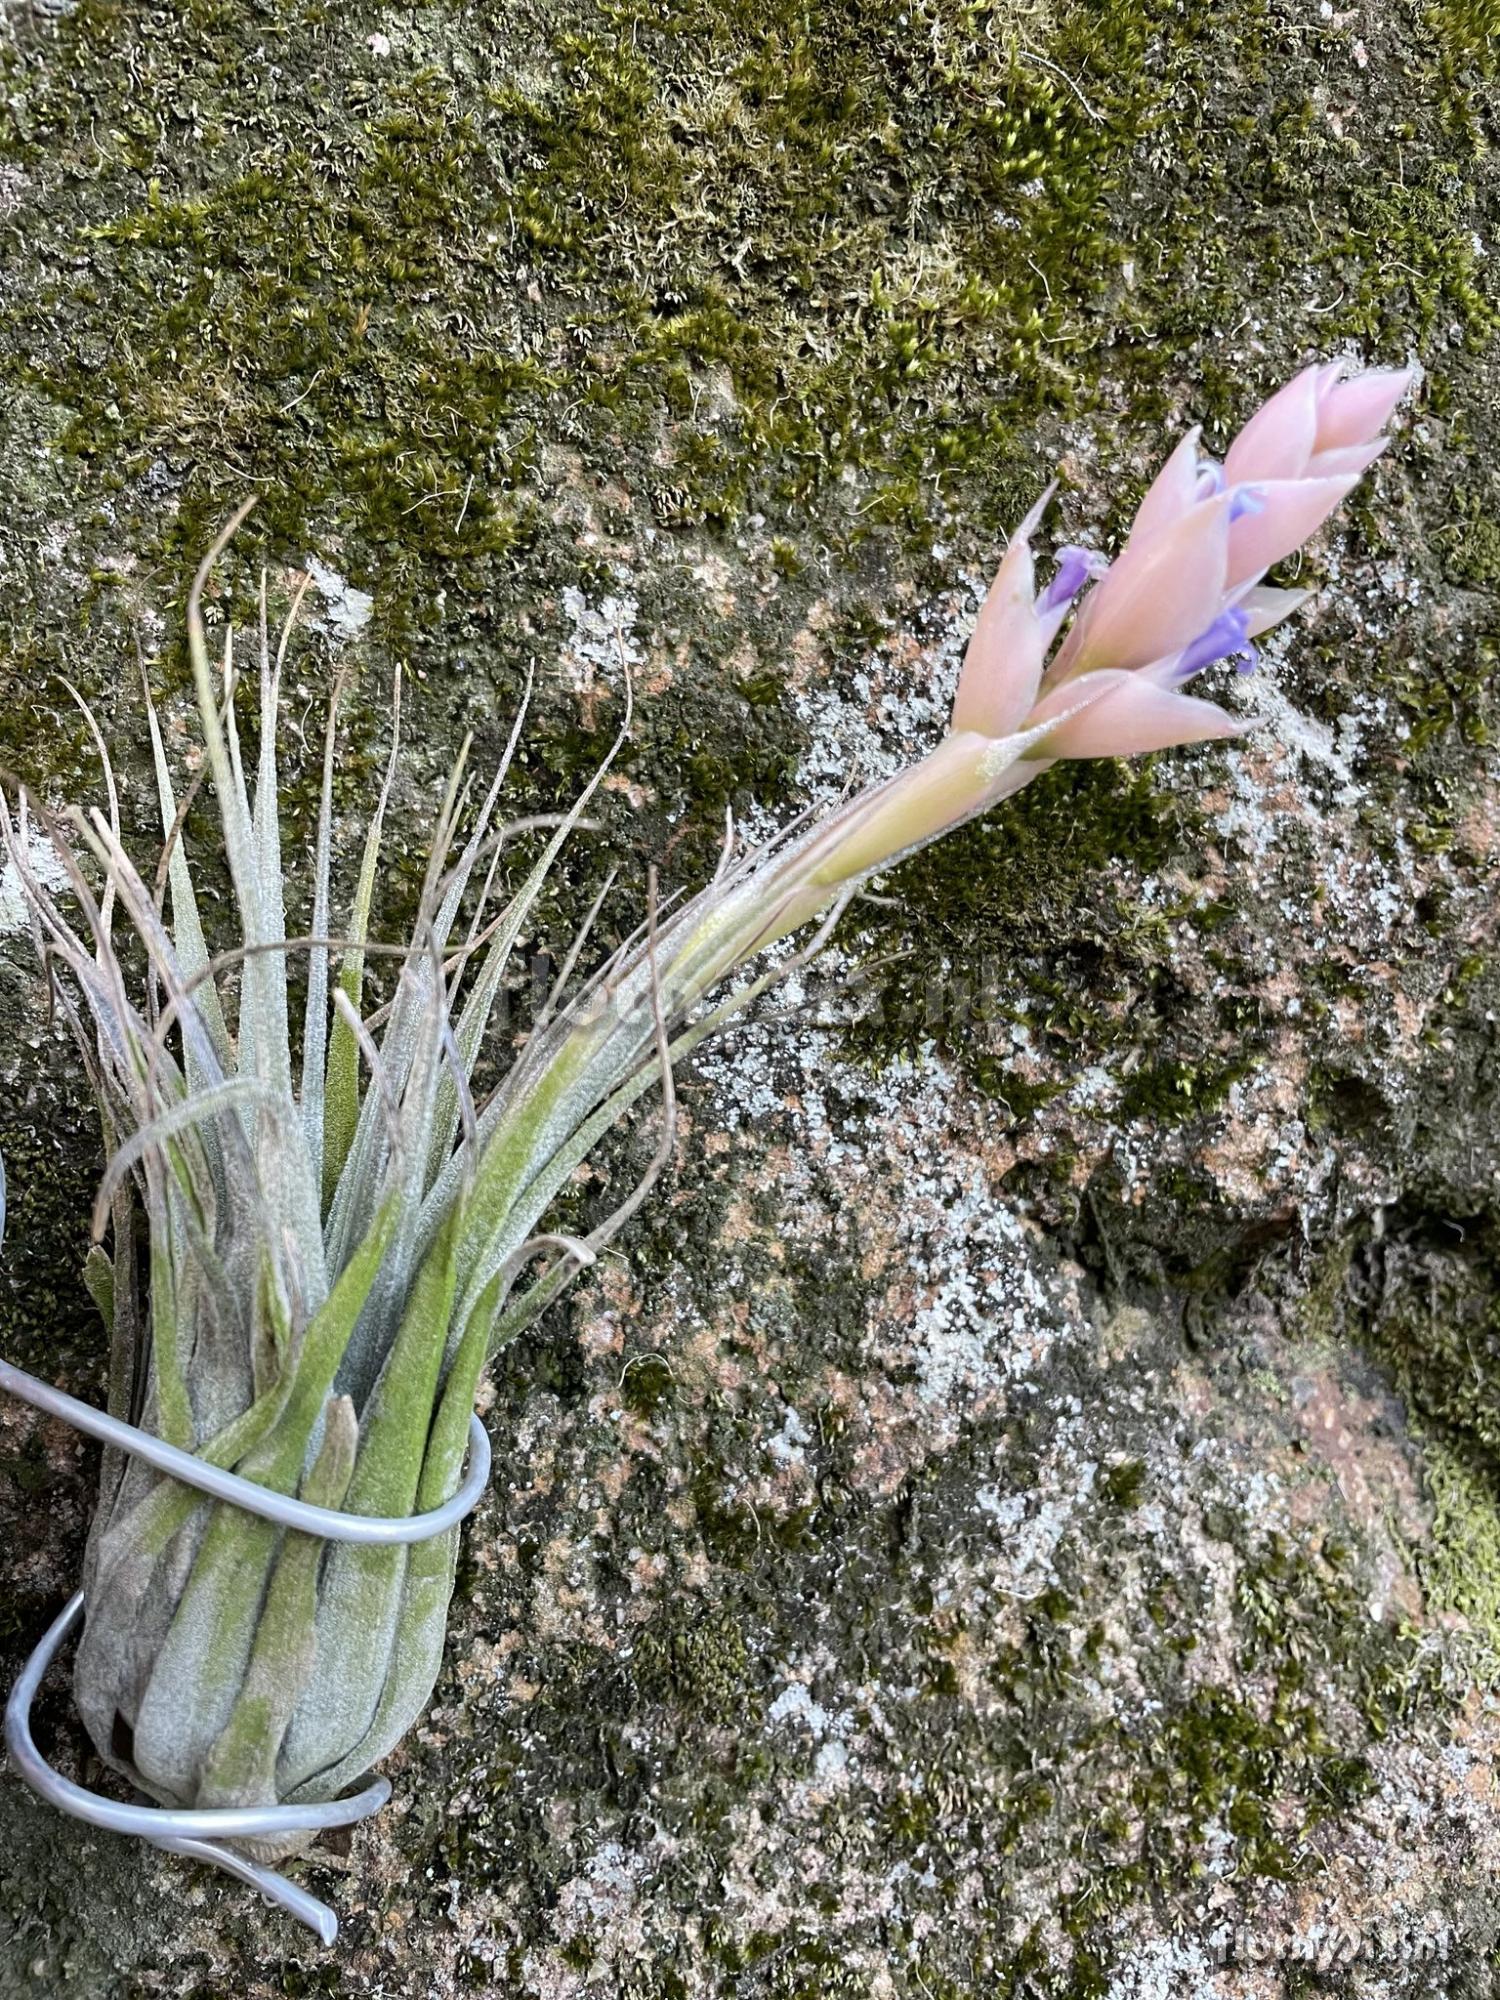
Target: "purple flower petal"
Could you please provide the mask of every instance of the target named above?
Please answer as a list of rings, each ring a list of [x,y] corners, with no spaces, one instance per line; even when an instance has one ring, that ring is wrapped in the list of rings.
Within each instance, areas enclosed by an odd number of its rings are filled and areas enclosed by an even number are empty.
[[[1038,600],[1037,609],[1044,614],[1064,607],[1073,601],[1088,581],[1102,573],[1107,564],[1098,552],[1076,545],[1064,545],[1058,552],[1058,568]]]
[[[1230,502],[1229,519],[1231,523],[1248,516],[1258,516],[1264,512],[1266,504],[1265,495],[1254,486],[1246,485],[1235,489]]]
[[[1178,685],[1216,662],[1226,658],[1234,658],[1241,673],[1255,671],[1256,655],[1248,640],[1249,617],[1242,609],[1232,608],[1221,613],[1204,632],[1183,651],[1172,670],[1171,680]]]

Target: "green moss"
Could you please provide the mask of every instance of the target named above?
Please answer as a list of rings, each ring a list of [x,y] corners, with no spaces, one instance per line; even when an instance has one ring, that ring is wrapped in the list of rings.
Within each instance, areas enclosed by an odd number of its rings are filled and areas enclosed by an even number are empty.
[[[745,1701],[751,1682],[751,1661],[744,1632],[731,1611],[722,1607],[690,1607],[679,1625],[662,1631],[650,1626],[634,1648],[633,1668],[643,1701],[670,1699],[720,1725],[742,1725],[745,1719]]]
[[[1345,1134],[1377,1134],[1389,1124],[1390,1108],[1386,1098],[1375,1084],[1357,1071],[1337,1062],[1317,1065],[1309,1075],[1306,1120],[1309,1130],[1314,1132],[1331,1128]]]
[[[1446,50],[1461,63],[1475,63],[1487,75],[1493,73],[1496,45],[1500,38],[1500,7],[1495,0],[1438,0],[1430,9],[1430,19]]]
[[[1296,1325],[1305,1338],[1325,1349],[1333,1347],[1342,1324],[1344,1302],[1357,1246],[1351,1234],[1345,1234],[1324,1248],[1307,1271],[1295,1309]]]
[[[1495,516],[1493,495],[1460,489],[1453,494],[1452,519],[1444,537],[1447,572],[1454,581],[1464,585],[1492,590],[1500,587],[1500,523]]]
[[[1500,1676],[1500,1310],[1500,1220],[1491,1209],[1451,1198],[1428,1205],[1411,1200],[1384,1217],[1378,1239],[1356,1229],[1329,1250],[1321,1276],[1308,1295],[1311,1326],[1358,1339],[1385,1361],[1410,1412],[1432,1510],[1430,1530],[1415,1541],[1412,1553],[1431,1611],[1459,1616],[1469,1627],[1471,1670],[1490,1683]],[[1458,979],[1461,990],[1483,977],[1475,968]]]
[[[1127,1511],[1134,1510],[1140,1503],[1146,1480],[1146,1467],[1143,1460],[1134,1459],[1124,1461],[1106,1471],[1102,1483],[1103,1491],[1113,1505]]]
[[[1487,1463],[1440,1435],[1423,1439],[1423,1464],[1433,1510],[1431,1547],[1418,1552],[1419,1567],[1429,1607],[1437,1613],[1451,1614],[1465,1620],[1475,1640],[1476,1667],[1489,1686],[1500,1683],[1500,1488],[1493,1461]]]
[[[280,1991],[291,2000],[316,2000],[316,1996],[337,1993],[340,1983],[339,1971],[334,1965],[309,1966],[293,1957],[282,1962],[279,1971]]]
[[[1368,181],[1350,192],[1346,232],[1335,250],[1336,268],[1349,269],[1358,245],[1381,243],[1383,271],[1360,259],[1353,297],[1337,313],[1349,331],[1368,339],[1379,339],[1392,320],[1392,266],[1402,283],[1401,314],[1404,325],[1419,336],[1427,336],[1454,317],[1466,341],[1478,350],[1498,325],[1496,306],[1464,210],[1454,202],[1451,177],[1437,163],[1405,180]]]
[[[383,593],[449,580],[477,600],[535,539],[535,503],[517,496],[542,434],[565,427],[589,451],[656,430],[664,411],[692,419],[659,459],[653,502],[663,519],[728,521],[753,497],[798,504],[850,467],[873,476],[868,518],[917,522],[931,490],[1010,451],[1016,380],[1068,390],[1071,354],[1092,339],[1069,308],[1107,276],[1115,257],[1100,207],[1151,107],[1142,66],[1154,11],[1111,19],[1106,59],[1098,64],[1089,111],[1062,73],[1088,72],[1106,55],[1103,31],[1084,15],[1059,26],[1046,59],[983,8],[929,0],[898,24],[882,8],[619,0],[504,62],[420,9],[388,59],[371,54],[356,17],[314,3],[280,11],[271,66],[260,19],[199,9],[185,22],[86,3],[58,30],[67,52],[55,65],[11,57],[20,106],[9,155],[23,169],[97,147],[88,185],[76,184],[60,207],[73,258],[1,327],[12,379],[34,384],[74,413],[65,440],[103,490],[124,489],[162,461],[184,494],[170,536],[180,562],[247,483],[266,493],[266,532],[295,544],[322,522],[379,553]],[[713,92],[681,88],[673,53],[690,39]],[[1003,396],[973,411],[965,393],[977,369]],[[901,225],[939,191],[932,226],[915,242]],[[930,47],[913,89],[912,47]]]
[[[1023,1123],[1035,1111],[1060,1094],[1065,1086],[1057,1082],[1032,1080],[1021,1075],[1017,1070],[984,1051],[966,1050],[966,1064],[976,1088],[1003,1108],[1014,1122]],[[950,1037],[947,1046],[954,1046]]]
[[[1148,765],[1060,765],[1032,784],[1017,807],[970,826],[906,863],[881,886],[890,906],[859,909],[846,931],[869,966],[866,1007],[846,1035],[852,1052],[881,1059],[914,1052],[929,1041],[965,1054],[982,1086],[1022,1118],[1056,1087],[1031,1089],[995,1047],[1009,1045],[1006,1023],[1023,1023],[1044,1049],[1067,1049],[1069,1062],[1083,1066],[1129,1033],[1110,1004],[1134,977],[1157,983],[1154,928],[1138,897],[1140,877],[1191,854],[1192,817],[1180,800],[1157,791]]]
[[[1273,1538],[1242,1562],[1236,1579],[1237,1683],[1200,1686],[1169,1709],[1143,1746],[1131,1796],[1144,1833],[1135,1865],[1147,1881],[1189,1880],[1201,1873],[1201,1843],[1210,1824],[1220,1825],[1233,1838],[1236,1875],[1279,1878],[1300,1875],[1309,1864],[1308,1837],[1322,1821],[1345,1814],[1370,1792],[1373,1779],[1358,1730],[1334,1721],[1333,1688],[1377,1736],[1413,1703],[1418,1642],[1395,1627],[1367,1619],[1357,1578],[1329,1558]]]
[[[1216,1059],[1193,1061],[1171,1058],[1153,1067],[1139,1069],[1129,1078],[1120,1108],[1126,1117],[1148,1116],[1166,1124],[1208,1112],[1223,1102],[1234,1084],[1254,1072],[1256,1063],[1252,1054],[1228,1060]]]
[[[649,1354],[631,1358],[622,1375],[622,1392],[627,1406],[642,1416],[651,1416],[669,1402],[676,1382],[671,1367],[663,1355]]]
[[[1407,717],[1410,732],[1406,740],[1413,752],[1420,753],[1455,731],[1464,743],[1480,748],[1489,742],[1495,701],[1494,686],[1497,648],[1493,639],[1481,636],[1459,656],[1429,662],[1427,672],[1419,677],[1409,666],[1381,676],[1382,689],[1389,689]],[[1441,806],[1443,767],[1437,760],[1429,760],[1414,772],[1415,783]],[[1455,803],[1450,789],[1448,805]]]
[[[1356,1321],[1367,1338],[1395,1365],[1400,1386],[1420,1417],[1465,1440],[1489,1460],[1500,1463],[1500,1260],[1500,1221],[1490,1214],[1422,1214],[1394,1217],[1393,1243],[1364,1250],[1364,1265],[1389,1274],[1369,1316]]]

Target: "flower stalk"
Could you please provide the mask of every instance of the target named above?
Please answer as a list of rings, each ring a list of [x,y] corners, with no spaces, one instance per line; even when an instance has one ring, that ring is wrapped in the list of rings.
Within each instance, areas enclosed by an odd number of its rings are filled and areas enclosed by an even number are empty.
[[[342,934],[332,934],[332,796],[339,689],[330,704],[307,936],[286,927],[276,751],[287,634],[271,648],[262,589],[258,660],[259,738],[252,772],[237,735],[232,637],[216,667],[200,607],[209,572],[245,510],[208,553],[188,601],[195,699],[234,892],[237,947],[211,957],[181,836],[184,815],[148,695],[148,722],[166,849],[153,887],[123,847],[117,802],[58,827],[24,794],[0,798],[0,839],[25,896],[36,944],[89,1063],[110,1160],[96,1213],[89,1282],[112,1328],[111,1411],[267,1488],[361,1515],[401,1515],[434,1507],[454,1491],[484,1367],[628,1221],[653,1176],[582,1239],[547,1224],[575,1168],[653,1087],[664,1094],[659,1166],[672,1144],[672,1064],[777,976],[775,967],[730,983],[771,947],[822,919],[806,957],[868,877],[1014,794],[1058,759],[1126,755],[1239,734],[1234,716],[1184,687],[1217,661],[1253,667],[1253,642],[1305,599],[1261,582],[1334,508],[1375,456],[1409,374],[1316,365],[1269,400],[1216,465],[1190,432],[1154,481],[1115,560],[1069,546],[1040,590],[1031,546],[1046,495],[1008,547],[969,643],[947,733],[925,757],[760,849],[726,856],[710,885],[642,927],[575,988],[580,937],[540,1020],[495,1093],[476,1103],[472,1082],[519,937],[621,743],[564,816],[505,827],[498,803],[525,714],[478,802],[461,754],[436,822],[417,921],[383,1008],[366,1011],[363,975],[401,717]],[[332,1546],[208,1499],[139,1462],[107,1452],[86,1566],[87,1621],[74,1672],[78,1706],[101,1757],[165,1805],[223,1806],[332,1799],[391,1751],[424,1708],[438,1674],[457,1532],[405,1547]],[[514,897],[494,898],[501,848],[536,832],[547,836]],[[34,869],[28,823],[42,818],[58,846],[74,914]],[[120,918],[141,942],[149,976],[132,994],[113,939]],[[309,964],[304,1018],[292,1023],[287,960],[299,951]],[[136,1269],[135,1205],[148,1222],[148,1268]]]

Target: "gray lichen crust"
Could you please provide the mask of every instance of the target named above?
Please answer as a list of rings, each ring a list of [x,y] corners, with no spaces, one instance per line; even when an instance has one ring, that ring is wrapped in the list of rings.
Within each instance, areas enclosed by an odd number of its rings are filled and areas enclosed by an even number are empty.
[[[127,818],[151,826],[134,642],[184,743],[181,595],[212,530],[248,488],[263,507],[220,608],[316,556],[320,633],[298,664],[315,715],[336,662],[358,669],[337,783],[348,821],[376,782],[397,658],[416,712],[388,886],[413,903],[439,776],[465,727],[497,746],[533,658],[543,693],[521,783],[539,810],[569,796],[619,721],[622,646],[640,695],[634,746],[607,794],[598,871],[572,878],[536,939],[559,938],[617,859],[622,924],[651,859],[684,884],[710,868],[727,804],[766,826],[937,728],[987,564],[1057,463],[1063,533],[1106,546],[1138,497],[1163,430],[1202,419],[1211,446],[1303,358],[1347,349],[1425,370],[1418,408],[1356,509],[1303,569],[1321,595],[1237,697],[1261,724],[1242,746],[1051,774],[1003,815],[901,871],[845,928],[835,964],[875,997],[855,1023],[807,1003],[702,1055],[683,1080],[680,1158],[624,1252],[507,1359],[493,1386],[496,1486],[468,1529],[437,1704],[391,1764],[394,1805],[311,1873],[344,1924],[335,1966],[235,1888],[62,1822],[0,1778],[0,1993],[517,1995],[519,2000],[1294,2000],[1480,2000],[1500,1979],[1500,1366],[1494,668],[1500,637],[1500,231],[1493,0],[1317,9],[1269,0],[989,8],[962,0],[564,0],[465,8],[79,2],[7,10],[0,53],[0,759],[60,801],[93,798],[98,780],[58,672],[81,684],[122,748]],[[41,1003],[0,882],[0,1135],[15,1198],[0,1287],[0,1348],[79,1393],[99,1394],[104,1347],[78,1276],[98,1159],[85,1096]],[[0,1408],[1,1666],[11,1671],[76,1572],[95,1468],[70,1434]],[[290,740],[291,853],[316,807],[315,753]],[[45,1738],[90,1775],[62,1681],[40,1710]]]

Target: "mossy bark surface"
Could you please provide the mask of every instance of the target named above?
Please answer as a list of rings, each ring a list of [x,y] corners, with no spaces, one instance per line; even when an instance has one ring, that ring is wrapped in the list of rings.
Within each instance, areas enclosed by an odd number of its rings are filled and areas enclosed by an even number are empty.
[[[1259,723],[1240,745],[1054,772],[1006,809],[894,874],[846,923],[828,969],[690,1067],[676,1164],[615,1258],[503,1360],[488,1409],[498,1473],[465,1535],[446,1664],[431,1713],[389,1764],[395,1800],[338,1855],[300,1863],[344,1926],[331,1956],[232,1884],[60,1820],[0,1773],[0,1994],[514,1994],[518,2000],[1294,2000],[1478,2000],[1500,1989],[1500,967],[1495,662],[1500,640],[1500,208],[1494,0],[1323,7],[1301,1],[613,0],[413,6],[35,1],[0,21],[0,760],[56,804],[95,800],[101,782],[63,674],[98,708],[141,851],[153,829],[137,649],[180,759],[193,757],[181,615],[188,578],[215,526],[248,491],[262,501],[216,588],[221,619],[316,558],[315,615],[289,675],[290,855],[316,811],[318,720],[334,673],[354,671],[336,778],[346,876],[387,747],[391,673],[405,668],[409,725],[383,891],[390,935],[412,910],[445,768],[465,730],[498,752],[530,670],[538,692],[512,795],[520,812],[569,799],[618,729],[629,661],[636,727],[601,811],[528,942],[556,954],[614,862],[604,935],[637,921],[649,864],[686,886],[712,867],[728,806],[762,830],[936,735],[987,568],[1055,466],[1057,538],[1111,545],[1169,439],[1200,420],[1210,447],[1314,353],[1422,363],[1422,386],[1393,450],[1300,572],[1319,596],[1233,696]],[[102,1395],[105,1343],[79,1278],[99,1158],[86,1092],[0,889],[0,1132],[13,1204],[0,1274],[0,1350],[81,1394]],[[0,1408],[0,1668],[12,1672],[77,1573],[94,1454],[25,1408]],[[651,1152],[644,1131],[572,1195],[580,1216],[618,1196]],[[96,1779],[60,1676],[38,1718],[59,1760]]]

